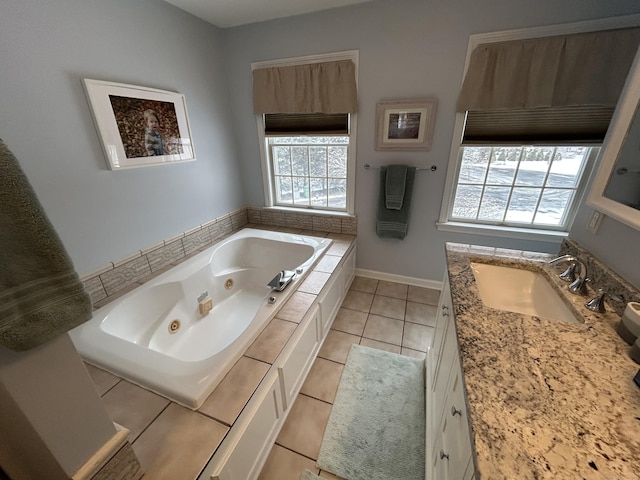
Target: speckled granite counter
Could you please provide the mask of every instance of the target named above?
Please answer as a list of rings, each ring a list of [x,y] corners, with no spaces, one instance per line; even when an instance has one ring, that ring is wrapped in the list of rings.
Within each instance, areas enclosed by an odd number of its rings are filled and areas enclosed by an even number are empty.
[[[624,480],[640,479],[640,390],[632,380],[640,367],[627,356],[629,346],[615,334],[615,326],[620,317],[615,313],[595,314],[583,307],[586,298],[568,294],[565,284],[556,277],[564,266],[552,267],[547,264],[553,255],[447,243],[447,258],[452,297],[480,479],[591,479]],[[480,299],[474,277],[469,265],[470,261],[508,265],[515,263],[526,268],[543,272],[585,323],[572,324],[496,310],[485,306]]]

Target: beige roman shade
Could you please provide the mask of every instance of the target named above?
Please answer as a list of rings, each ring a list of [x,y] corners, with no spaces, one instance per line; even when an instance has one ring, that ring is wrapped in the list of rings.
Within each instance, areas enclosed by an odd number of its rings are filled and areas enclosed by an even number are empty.
[[[640,28],[621,29],[487,44],[481,44],[473,51],[458,102],[458,111],[467,111],[463,144],[585,144],[602,142],[640,41]]]
[[[317,113],[334,114],[355,113],[357,109],[357,93],[355,75],[355,64],[350,60],[258,69],[253,71],[254,114],[313,114]]]
[[[640,28],[622,29],[479,45],[473,50],[457,106],[458,111],[487,110],[582,105],[615,106],[623,86],[631,64],[640,43]]]

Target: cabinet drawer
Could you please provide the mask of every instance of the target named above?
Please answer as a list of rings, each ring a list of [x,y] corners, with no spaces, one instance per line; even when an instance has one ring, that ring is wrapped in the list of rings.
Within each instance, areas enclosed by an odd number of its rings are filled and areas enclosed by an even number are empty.
[[[282,389],[283,402],[285,411],[292,404],[295,397],[301,387],[315,357],[319,344],[317,321],[319,323],[319,309],[316,305],[312,310],[310,314],[303,319],[303,325],[295,332],[294,336],[287,346],[287,351],[283,352],[279,361],[278,372]]]

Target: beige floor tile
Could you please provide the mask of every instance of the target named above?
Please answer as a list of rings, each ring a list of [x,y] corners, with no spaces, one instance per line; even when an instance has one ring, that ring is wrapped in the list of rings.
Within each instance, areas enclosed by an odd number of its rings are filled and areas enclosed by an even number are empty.
[[[304,394],[308,396],[333,404],[344,367],[343,364],[317,357],[301,389],[300,393]]]
[[[431,342],[433,334],[434,328],[422,325],[406,322],[405,325],[402,343],[402,347],[425,352]]]
[[[378,284],[378,280],[372,278],[357,276],[355,276],[350,288],[354,290],[374,294],[376,290]]]
[[[350,309],[364,312],[368,313],[374,299],[374,295],[369,293],[361,292],[353,290],[349,290],[346,295],[344,300],[341,306]]]
[[[365,325],[368,314],[364,312],[342,308],[340,308],[332,325],[332,329],[352,334],[361,336]]]
[[[433,305],[437,306],[439,302],[440,290],[414,286],[409,286],[407,299],[410,301]]]
[[[406,305],[406,301],[399,299],[376,295],[374,298],[369,313],[401,320],[404,320]]]
[[[241,357],[198,410],[202,413],[222,422],[228,425],[232,425],[269,369],[271,365],[246,357]]]
[[[316,295],[300,292],[296,292],[295,291],[276,315],[277,318],[294,322],[299,323],[302,319],[316,298]]]
[[[108,413],[112,420],[125,427],[130,430],[129,439],[132,442],[148,427],[170,402],[169,400],[154,393],[124,380],[122,380],[114,387],[102,397],[103,402]]]
[[[107,391],[114,387],[121,379],[118,377],[106,371],[85,362],[85,366],[92,379],[97,391],[100,396],[104,395]]]
[[[313,472],[318,472],[314,461],[301,455],[291,451],[276,444],[274,445],[257,480],[299,480],[305,468]]]
[[[375,294],[379,295],[406,300],[407,297],[408,285],[395,282],[383,281],[379,281]]]
[[[194,480],[223,439],[229,428],[199,413],[172,403],[163,412],[144,432],[133,444],[134,451],[139,460],[147,478],[157,480]]]
[[[402,342],[403,328],[404,321],[371,314],[368,316],[363,335],[363,337],[388,343],[400,346]]]
[[[316,399],[301,394],[298,395],[288,416],[276,440],[277,444],[313,459],[317,459],[323,435],[331,410],[331,405]]]
[[[399,354],[401,353],[401,348],[399,345],[395,345],[366,338],[363,337],[361,340],[360,345]]]
[[[437,306],[408,301],[406,307],[405,321],[435,327],[437,311]]]
[[[284,346],[297,327],[296,323],[275,318],[271,321],[245,353],[245,356],[271,364],[274,362]]]
[[[344,364],[345,363],[352,344],[359,344],[360,338],[359,336],[349,334],[333,330],[330,330],[318,354],[319,357],[336,362]]]
[[[297,291],[318,295],[331,276],[331,274],[323,272],[315,271],[311,271],[307,276],[297,290]]]
[[[401,354],[407,356],[415,358],[423,359],[424,360],[426,356],[425,352],[418,351],[403,347],[401,350]]]

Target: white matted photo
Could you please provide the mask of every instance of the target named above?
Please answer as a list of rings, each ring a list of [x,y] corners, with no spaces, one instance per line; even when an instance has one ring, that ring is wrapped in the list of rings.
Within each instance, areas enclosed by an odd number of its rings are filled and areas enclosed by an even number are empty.
[[[179,93],[138,86],[88,79],[84,79],[84,86],[109,167],[113,170],[194,161],[195,156],[184,96]]]
[[[437,101],[433,99],[415,99],[411,100],[398,100],[382,101],[377,103],[376,116],[377,123],[376,134],[376,150],[430,150],[432,143]]]

